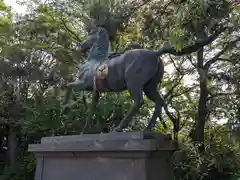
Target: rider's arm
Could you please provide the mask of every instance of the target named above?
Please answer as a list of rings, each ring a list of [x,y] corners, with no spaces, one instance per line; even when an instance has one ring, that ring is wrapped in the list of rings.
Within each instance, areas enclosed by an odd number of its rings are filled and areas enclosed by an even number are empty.
[[[96,42],[97,38],[98,40],[99,35],[98,30],[92,30],[89,34],[88,38],[87,39],[83,44],[79,44],[78,47],[78,48],[84,52],[91,48],[94,42]]]

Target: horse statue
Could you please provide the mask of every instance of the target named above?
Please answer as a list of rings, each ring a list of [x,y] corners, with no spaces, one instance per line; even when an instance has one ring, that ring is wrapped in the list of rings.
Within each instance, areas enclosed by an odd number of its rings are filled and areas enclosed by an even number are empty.
[[[164,73],[164,65],[160,57],[162,54],[170,54],[179,56],[195,52],[215,39],[214,37],[210,37],[203,41],[196,42],[195,45],[185,48],[180,51],[176,51],[170,43],[166,44],[157,50],[137,49],[127,51],[117,56],[109,58],[105,54],[97,61],[91,61],[91,58],[87,60],[91,62],[92,65],[90,70],[74,82],[70,83],[66,85],[67,90],[65,103],[69,103],[70,94],[73,88],[76,88],[83,91],[89,91],[93,92],[92,99],[92,104],[89,110],[84,129],[88,127],[91,123],[94,110],[100,97],[100,93],[111,92],[119,92],[128,90],[132,99],[133,99],[134,103],[125,116],[117,126],[112,129],[112,132],[120,132],[130,124],[133,115],[138,112],[142,105],[144,104],[143,93],[152,101],[155,103],[154,112],[145,130],[146,131],[150,131],[155,127],[157,118],[161,120],[162,124],[166,129],[166,124],[162,120],[161,115],[163,106],[168,115],[171,116],[167,109],[163,99],[158,92],[158,84],[161,84]],[[101,28],[89,34],[86,41],[81,46],[81,50],[85,52],[90,49],[93,51],[93,47],[96,50],[101,49],[103,45],[101,41],[105,38],[107,41],[106,32]],[[173,122],[174,130],[177,131],[180,125],[176,122]]]

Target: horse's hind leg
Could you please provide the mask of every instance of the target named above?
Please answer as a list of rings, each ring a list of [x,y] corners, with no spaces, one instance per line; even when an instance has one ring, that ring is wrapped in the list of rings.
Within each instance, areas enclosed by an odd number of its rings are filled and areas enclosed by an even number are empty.
[[[113,129],[113,131],[117,132],[121,132],[123,128],[126,128],[129,124],[131,120],[133,115],[134,115],[134,113],[138,112],[141,107],[143,104],[144,103],[143,98],[143,93],[141,89],[142,88],[138,88],[134,87],[136,88],[129,89],[130,94],[134,101],[134,103],[130,110],[129,110],[127,114],[123,119],[118,126]]]
[[[162,111],[162,107],[164,107],[164,109],[167,115],[169,116],[173,123],[174,129],[173,128],[174,137],[175,141],[176,139],[176,146],[178,146],[178,139],[179,125],[179,121],[174,120],[172,115],[170,113],[167,108],[167,106],[157,90],[156,85],[155,88],[149,84],[144,87],[144,92],[149,99],[155,102],[155,110],[153,115],[148,125],[145,130],[146,131],[150,131],[155,127],[156,123],[157,117],[159,117],[165,129],[167,128],[166,124],[165,123],[162,119],[162,115],[161,117]]]
[[[152,59],[145,61],[146,57],[142,56],[129,56],[128,58],[134,59],[130,61],[133,63],[127,65],[125,68],[126,68],[125,77],[127,88],[131,96],[134,101],[134,105],[132,107],[129,111],[127,115],[114,130],[115,131],[122,131],[123,128],[127,127],[130,122],[133,115],[139,111],[141,107],[144,103],[143,98],[143,88],[148,81],[155,75],[157,68],[157,59]],[[154,57],[156,56],[152,57],[150,58],[156,58]]]
[[[155,86],[156,84],[150,82],[150,83],[145,86],[144,88],[144,92],[147,97],[155,103],[155,109],[151,119],[148,125],[145,130],[148,131],[150,131],[155,127],[158,116],[164,128],[168,128],[167,127],[165,123],[162,118],[162,108],[164,104],[164,102],[162,98],[157,90],[157,86]]]

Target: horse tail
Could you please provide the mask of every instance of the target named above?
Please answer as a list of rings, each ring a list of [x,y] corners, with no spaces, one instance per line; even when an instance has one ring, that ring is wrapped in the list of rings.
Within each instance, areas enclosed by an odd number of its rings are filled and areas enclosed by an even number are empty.
[[[160,85],[164,74],[164,66],[163,62],[161,58],[159,58],[158,61],[157,76],[158,80],[160,83]]]
[[[160,56],[164,54],[168,53],[172,54],[173,52],[172,53],[173,50],[170,44],[171,43],[168,43],[164,45],[159,49],[155,51],[155,52],[157,56]]]

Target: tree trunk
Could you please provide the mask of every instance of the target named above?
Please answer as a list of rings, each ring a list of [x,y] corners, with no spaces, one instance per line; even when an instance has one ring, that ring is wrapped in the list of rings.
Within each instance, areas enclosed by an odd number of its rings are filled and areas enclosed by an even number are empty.
[[[197,55],[198,65],[198,71],[200,78],[200,85],[199,83],[200,89],[200,94],[198,107],[198,111],[196,115],[196,127],[197,137],[197,141],[199,144],[199,146],[200,150],[204,150],[204,131],[206,119],[207,111],[207,99],[208,95],[207,80],[208,71],[203,67],[203,47],[202,49],[198,51]]]
[[[8,153],[7,162],[8,160],[7,165],[10,166],[14,165],[16,160],[17,146],[17,134],[14,127],[10,126],[9,125],[8,136],[8,150],[7,155]]]
[[[206,118],[207,112],[207,105],[206,107],[208,93],[207,86],[207,85],[206,81],[200,83],[200,95],[198,108],[197,119],[197,139],[199,144],[204,146],[204,130]]]
[[[197,142],[197,136],[196,125],[196,121],[198,120],[195,120],[194,124],[193,124],[191,129],[188,135],[189,139],[190,137],[193,142]]]

